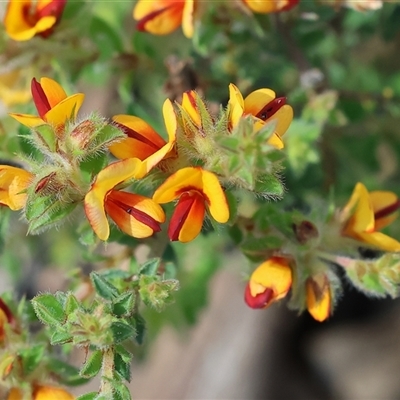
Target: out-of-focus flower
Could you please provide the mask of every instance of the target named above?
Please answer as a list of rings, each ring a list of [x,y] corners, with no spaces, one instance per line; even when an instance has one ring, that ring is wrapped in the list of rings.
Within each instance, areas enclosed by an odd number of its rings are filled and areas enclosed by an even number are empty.
[[[398,217],[396,212],[400,207],[400,201],[395,193],[386,191],[374,191],[369,193],[365,186],[359,182],[355,187],[349,201],[340,213],[340,217],[343,228],[343,235],[348,236],[365,243],[386,251],[396,252],[400,251],[400,242],[378,231],[393,222]]]
[[[51,33],[52,29],[60,19],[66,4],[66,0],[40,0],[33,2],[30,0],[9,0],[8,6],[5,14],[4,23],[6,31],[11,38],[18,41],[25,41],[30,39],[36,35],[46,37]]]
[[[34,388],[32,395],[32,400],[74,400],[74,396],[65,390],[57,387],[47,386],[38,386]],[[21,391],[17,388],[12,388],[9,393],[7,400],[23,400],[23,395]]]
[[[137,25],[138,31],[145,31],[153,34],[162,35],[169,34],[182,25],[182,30],[186,37],[191,38],[193,35],[193,22],[195,7],[195,0],[139,0],[136,5],[133,11],[133,18],[138,21]]]
[[[242,0],[253,12],[260,13],[271,13],[275,12],[288,11],[299,3],[299,0]]]
[[[10,309],[7,305],[2,299],[0,296],[0,343],[4,340],[5,334],[5,326],[6,324],[10,324],[13,322],[15,322],[14,317]]]
[[[327,276],[324,273],[320,273],[306,280],[306,300],[307,308],[309,312],[315,320],[321,322],[325,320],[330,316],[331,308],[331,295],[329,283]]]
[[[323,4],[328,4],[337,7],[343,6],[344,7],[351,8],[357,11],[368,11],[381,9],[383,5],[383,1],[379,0],[324,0],[320,2]]]
[[[292,272],[287,259],[280,257],[272,257],[257,267],[252,274],[245,290],[245,301],[249,307],[256,309],[266,308],[275,302],[285,297],[290,289],[292,284]]]
[[[85,196],[84,205],[86,215],[94,231],[99,238],[104,241],[108,239],[110,231],[107,215],[111,218],[122,231],[131,236],[138,238],[150,237],[153,233],[161,230],[160,223],[165,222],[165,215],[163,210],[156,202],[149,198],[139,195],[115,189],[116,186],[130,179],[143,177],[145,173],[143,164],[138,158],[129,158],[109,165],[98,174],[90,190]]]
[[[33,77],[31,84],[31,90],[33,99],[38,112],[39,116],[30,115],[15,113],[10,113],[11,116],[22,124],[31,128],[47,123],[52,125],[57,128],[64,126],[66,121],[75,119],[84,99],[84,94],[80,93],[68,96],[60,85],[55,81],[46,77],[40,78],[40,83]]]
[[[143,161],[146,166],[146,172],[148,172],[163,159],[169,157],[174,156],[173,148],[176,140],[176,133],[177,125],[175,113],[171,101],[167,99],[164,103],[163,108],[164,119],[168,135],[168,143],[146,122],[140,118],[134,116],[124,115],[117,115],[113,117],[113,120],[119,128],[121,128],[127,136],[126,138],[109,147],[110,152],[116,157],[120,159],[137,158]]]
[[[8,206],[12,210],[21,210],[25,205],[27,197],[26,190],[33,178],[33,175],[29,172],[23,169],[7,165],[0,165],[0,204]]]
[[[247,115],[252,115],[256,118],[255,127],[256,131],[260,130],[265,124],[275,120],[276,124],[273,135],[269,138],[268,143],[279,149],[285,147],[281,138],[287,130],[293,118],[293,110],[291,106],[286,104],[286,98],[282,97],[276,98],[275,92],[267,88],[260,89],[252,92],[244,100],[240,91],[234,84],[230,84],[229,89],[230,93],[230,97],[228,105],[229,113],[229,122],[232,129],[238,124],[241,117]]]
[[[171,218],[168,230],[168,235],[171,241],[175,241],[188,242],[194,239],[200,232],[202,227],[206,209],[217,222],[224,223],[228,221],[229,217],[229,207],[223,190],[216,175],[199,167],[188,167],[179,170],[167,179],[154,193],[153,198],[157,203],[163,204],[179,199]]]
[[[31,96],[29,81],[25,77],[26,75],[25,70],[17,69],[0,75],[0,100],[8,107],[14,105],[27,103],[30,100]]]

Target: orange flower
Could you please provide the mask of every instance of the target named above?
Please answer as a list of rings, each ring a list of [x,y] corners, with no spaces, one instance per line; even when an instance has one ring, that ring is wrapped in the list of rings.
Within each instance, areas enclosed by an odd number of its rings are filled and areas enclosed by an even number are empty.
[[[171,101],[167,99],[164,103],[163,108],[164,119],[169,139],[167,143],[147,122],[137,117],[126,115],[117,115],[112,118],[118,127],[122,129],[127,136],[125,139],[109,147],[110,152],[116,157],[120,159],[137,158],[143,161],[146,166],[146,172],[148,172],[163,159],[174,155],[173,149],[176,139],[176,133],[177,125],[175,113]]]
[[[288,11],[299,3],[299,0],[242,0],[251,10],[257,13],[271,13],[275,12]]]
[[[331,311],[331,295],[329,283],[328,279],[326,275],[322,273],[320,273],[306,280],[306,300],[307,308],[309,312],[316,321],[322,322],[327,319],[330,315]]]
[[[5,14],[4,23],[6,31],[11,38],[18,41],[23,41],[28,40],[37,35],[44,37],[47,37],[52,31],[52,29],[59,20],[60,19],[66,4],[66,0],[39,0],[33,3],[31,0],[9,0],[8,6]]]
[[[169,34],[181,25],[184,33],[186,37],[191,38],[193,35],[193,17],[195,5],[195,0],[139,0],[136,5],[133,12],[133,18],[138,21],[137,25],[138,31],[144,31],[159,35]]]
[[[343,227],[343,235],[348,236],[360,241],[374,246],[385,251],[394,252],[400,251],[400,242],[378,231],[393,222],[398,217],[396,212],[400,207],[400,201],[395,193],[386,191],[374,191],[369,193],[366,188],[362,183],[357,183],[349,201],[341,212],[340,217]]]
[[[27,197],[26,190],[33,178],[33,175],[29,172],[23,169],[7,165],[0,165],[0,204],[6,205],[13,211],[22,209],[25,205]]]
[[[245,290],[245,301],[248,306],[255,309],[266,308],[270,306],[273,303],[285,297],[290,289],[292,284],[292,272],[287,259],[279,257],[272,257],[257,267],[252,274]]]
[[[200,233],[207,207],[212,217],[219,223],[224,223],[228,221],[229,217],[229,207],[223,190],[216,175],[199,167],[188,167],[179,170],[165,181],[154,193],[153,198],[157,203],[166,203],[179,199],[171,219],[168,230],[168,235],[171,241],[175,241],[188,242],[192,240]]]
[[[74,396],[65,390],[60,388],[49,386],[38,386],[34,388],[32,395],[32,400],[74,400]],[[12,388],[9,393],[7,400],[23,400],[23,395],[21,391],[17,388]]]
[[[128,179],[143,177],[145,173],[143,164],[138,158],[130,158],[109,165],[98,174],[90,190],[85,196],[84,205],[86,215],[94,231],[99,238],[104,241],[108,239],[110,232],[107,215],[111,218],[122,231],[131,236],[138,238],[150,237],[153,233],[161,230],[160,223],[165,222],[165,215],[163,209],[155,202],[152,199],[139,195],[118,190],[114,188]]]
[[[230,93],[230,97],[228,105],[229,122],[232,129],[238,124],[241,117],[247,115],[252,115],[256,118],[255,127],[256,131],[260,130],[265,124],[275,120],[276,123],[275,130],[272,136],[269,138],[268,143],[279,149],[285,147],[281,138],[287,130],[293,118],[293,110],[291,106],[286,104],[286,97],[276,98],[275,92],[267,88],[260,89],[252,92],[244,99],[240,91],[234,84],[230,84],[229,89]]]
[[[31,87],[32,96],[39,115],[37,116],[14,113],[8,114],[24,125],[32,128],[47,123],[53,125],[57,128],[62,127],[69,120],[75,120],[78,112],[84,99],[84,94],[80,93],[68,96],[60,85],[55,81],[49,78],[43,77],[39,82],[33,77]]]

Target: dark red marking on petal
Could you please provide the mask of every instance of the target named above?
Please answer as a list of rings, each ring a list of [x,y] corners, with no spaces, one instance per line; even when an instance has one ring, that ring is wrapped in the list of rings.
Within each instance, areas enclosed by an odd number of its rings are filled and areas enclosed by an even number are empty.
[[[280,9],[279,11],[287,11],[291,9],[296,6],[299,2],[301,0],[289,0],[287,5]]]
[[[43,120],[45,115],[50,109],[51,111],[51,107],[47,98],[47,97],[40,84],[35,78],[33,78],[31,84],[31,90],[33,99],[39,115]]]
[[[278,97],[280,98],[276,98],[263,107],[260,112],[256,115],[256,117],[261,119],[261,120],[265,121],[272,117],[280,108],[286,104],[286,98],[284,97]]]
[[[267,307],[270,303],[273,298],[273,290],[269,288],[266,288],[265,291],[255,296],[252,296],[250,290],[250,286],[249,282],[246,286],[245,290],[244,299],[247,305],[252,308],[255,309],[259,309]]]
[[[109,197],[107,200],[112,202],[120,208],[122,209],[138,221],[146,225],[151,228],[154,232],[158,232],[161,231],[160,223],[154,219],[154,218],[142,211],[128,205],[124,203]]]
[[[159,150],[161,148],[160,147],[138,132],[124,125],[117,122],[113,121],[116,126],[120,129],[129,137],[137,140],[141,142],[146,144],[155,149],[155,151]]]
[[[22,14],[23,18],[28,25],[32,27],[36,25],[37,21],[36,12],[32,6],[32,4],[25,4],[22,9]]]
[[[8,306],[2,299],[0,296],[0,309],[3,311],[7,318],[8,323],[12,324],[15,320],[14,316],[12,312]]]
[[[207,203],[209,206],[210,202],[210,201],[208,197],[203,191],[203,190],[199,188],[194,186],[188,185],[176,191],[175,193],[177,196],[177,197],[186,192],[195,191],[199,193]]]
[[[396,202],[380,210],[374,214],[375,220],[377,220],[381,218],[383,218],[393,213],[399,209],[400,209],[400,200],[399,198]]]
[[[169,224],[168,231],[168,235],[171,241],[175,241],[179,240],[179,235],[182,228],[189,214],[196,199],[196,196],[199,196],[199,194],[195,193],[184,192],[180,197],[174,211]]]
[[[37,15],[38,19],[42,18],[46,16],[52,16],[56,17],[57,20],[59,20],[62,14],[66,4],[67,0],[53,0],[53,1],[49,3],[45,6],[42,8],[37,10]]]
[[[144,17],[138,21],[136,26],[139,31],[146,31],[145,25],[150,21],[152,20],[169,9],[174,7],[175,6],[176,8],[176,5],[172,4],[172,5],[164,7],[164,8],[157,10],[154,11],[148,14]]]

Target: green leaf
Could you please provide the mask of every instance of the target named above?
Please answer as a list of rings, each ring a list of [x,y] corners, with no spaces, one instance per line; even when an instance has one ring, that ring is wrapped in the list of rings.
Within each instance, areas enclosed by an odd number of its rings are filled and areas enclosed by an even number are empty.
[[[129,382],[131,378],[131,376],[130,361],[126,362],[121,355],[117,353],[114,358],[115,370],[122,378],[123,379]]]
[[[87,382],[88,380],[84,378],[79,375],[79,369],[57,358],[52,358],[52,357],[48,359],[48,363],[49,369],[54,376],[56,377],[59,382],[65,385],[70,386],[76,386],[81,385]]]
[[[75,296],[71,293],[68,293],[64,305],[64,310],[67,315],[71,314],[71,313],[80,308],[80,304],[79,303]]]
[[[69,332],[61,331],[57,331],[54,331],[51,337],[50,341],[52,345],[60,345],[65,344],[72,341],[73,338]]]
[[[24,374],[28,375],[36,369],[42,360],[44,355],[45,349],[45,345],[41,344],[37,344],[39,345],[34,345],[30,347],[19,352],[19,356],[21,357]]]
[[[98,294],[102,297],[108,300],[112,300],[119,296],[119,292],[117,288],[101,275],[95,272],[90,273],[90,277],[93,283],[95,289]]]
[[[85,378],[92,378],[98,374],[101,369],[102,365],[103,355],[101,350],[94,350],[90,355],[85,362],[80,371],[80,375]]]
[[[38,126],[33,129],[33,133],[37,138],[41,145],[45,145],[51,152],[55,152],[56,150],[56,136],[54,130],[54,129],[51,125],[47,124],[43,124],[43,125]],[[39,149],[40,151],[40,146]]]
[[[113,322],[111,326],[111,331],[112,331],[115,343],[119,343],[127,339],[132,338],[136,335],[136,330],[131,326],[125,323],[121,322]]]
[[[266,197],[279,198],[283,197],[284,191],[284,187],[280,179],[270,174],[264,174],[257,176],[257,180],[255,186],[254,191]]]
[[[129,400],[133,399],[131,397],[130,391],[123,383],[116,380],[115,380],[112,382],[114,387],[116,390],[119,397],[118,400]]]
[[[143,343],[146,331],[146,322],[144,318],[138,313],[137,312],[133,318],[133,319],[136,332],[135,341],[140,345],[144,344]]]
[[[54,295],[50,294],[42,294],[35,297],[31,300],[34,310],[39,320],[45,324],[52,326],[58,326],[66,321],[66,313],[65,315],[62,305],[58,301]]]
[[[134,311],[135,299],[135,294],[132,292],[125,292],[119,296],[115,299],[114,299],[112,307],[113,311],[114,314],[120,317],[123,316],[127,316],[131,315]]]
[[[89,392],[91,393],[84,394],[76,398],[78,399],[75,400],[96,400],[98,393],[96,392]]]
[[[160,265],[161,259],[159,258],[153,258],[144,263],[141,267],[141,268],[139,272],[142,275],[147,275],[152,276],[156,274]]]

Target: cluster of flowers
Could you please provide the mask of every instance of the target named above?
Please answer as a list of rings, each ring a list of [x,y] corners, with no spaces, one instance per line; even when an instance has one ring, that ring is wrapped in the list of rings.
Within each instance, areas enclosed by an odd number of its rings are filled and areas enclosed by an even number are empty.
[[[169,224],[168,233],[170,239],[185,242],[193,240],[201,230],[206,213],[219,223],[226,223],[229,218],[229,207],[221,181],[228,182],[231,177],[217,176],[216,172],[224,160],[223,152],[219,151],[213,135],[216,123],[195,91],[184,93],[182,104],[174,106],[170,100],[164,101],[163,112],[168,138],[167,142],[145,121],[135,116],[123,115],[114,116],[111,123],[95,116],[80,122],[76,121],[78,111],[85,96],[81,93],[68,96],[58,83],[48,78],[42,78],[39,82],[32,79],[32,94],[39,116],[20,114],[9,114],[15,119],[32,130],[32,143],[44,154],[44,161],[26,160],[32,171],[8,165],[0,165],[0,202],[13,210],[22,209],[33,233],[58,222],[71,212],[79,203],[83,203],[86,215],[96,235],[102,240],[108,240],[110,232],[107,214],[123,232],[137,238],[145,238],[160,230],[160,224],[165,221],[165,214],[160,205],[178,200]],[[231,97],[221,130],[228,135],[238,127],[243,116],[249,115],[255,132],[260,130],[271,121],[276,121],[275,129],[268,141],[270,148],[283,148],[282,138],[292,119],[293,111],[283,98],[277,98],[271,89],[257,90],[244,99],[236,86],[230,85]],[[152,198],[122,190],[133,182],[141,179],[156,169],[167,178],[155,191]],[[81,169],[81,161],[108,149],[119,161],[109,164],[95,176],[85,176]],[[208,169],[203,167],[211,152],[216,160]]]

